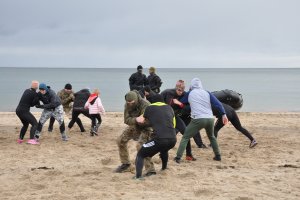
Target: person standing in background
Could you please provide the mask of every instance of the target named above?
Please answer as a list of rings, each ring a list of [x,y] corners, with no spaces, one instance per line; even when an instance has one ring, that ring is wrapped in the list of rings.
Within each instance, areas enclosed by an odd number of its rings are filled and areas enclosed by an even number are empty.
[[[162,84],[162,82],[160,78],[156,73],[156,71],[155,66],[154,68],[153,66],[149,68],[149,77],[148,75],[147,79],[150,89],[156,93],[160,93],[160,88]]]
[[[137,72],[133,73],[130,77],[129,80],[129,84],[131,92],[133,90],[135,90],[140,91],[144,86],[148,85],[148,81],[146,76],[147,75],[143,74],[143,68],[140,64],[137,68]]]

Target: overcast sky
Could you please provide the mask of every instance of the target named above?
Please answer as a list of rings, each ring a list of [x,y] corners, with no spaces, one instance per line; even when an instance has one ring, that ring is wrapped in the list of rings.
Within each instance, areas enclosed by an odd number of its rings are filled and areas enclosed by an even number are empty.
[[[140,64],[146,67],[153,65],[160,68],[167,67],[300,67],[300,0],[295,0],[0,0],[0,67],[130,67],[135,67]]]

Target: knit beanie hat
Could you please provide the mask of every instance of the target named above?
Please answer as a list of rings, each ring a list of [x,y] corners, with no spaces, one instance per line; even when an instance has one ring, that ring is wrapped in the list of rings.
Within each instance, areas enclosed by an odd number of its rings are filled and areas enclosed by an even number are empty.
[[[46,84],[44,83],[40,83],[39,88],[40,90],[44,90],[48,91],[48,88]]]
[[[143,68],[140,64],[137,68],[137,70],[142,70]]]
[[[69,83],[67,83],[64,88],[65,89],[72,90],[72,85]]]
[[[131,91],[129,92],[125,95],[125,99],[127,102],[136,101],[138,100],[138,97],[136,92]]]

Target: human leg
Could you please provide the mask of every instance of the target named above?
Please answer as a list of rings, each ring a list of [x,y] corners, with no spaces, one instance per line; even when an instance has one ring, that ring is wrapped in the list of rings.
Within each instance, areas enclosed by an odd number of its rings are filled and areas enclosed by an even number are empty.
[[[212,118],[205,118],[201,120],[201,122],[205,129],[208,137],[212,146],[214,154],[215,154],[215,160],[221,160],[219,147],[218,144],[218,143],[214,135],[214,119]]]
[[[139,151],[144,143],[146,143],[151,139],[152,129],[147,128],[139,132],[139,138],[138,143],[136,147],[137,147],[137,151]],[[145,161],[145,166],[146,174],[150,175],[155,174],[156,174],[155,169],[153,162],[152,162],[150,157],[146,157],[144,163]]]
[[[91,128],[90,132],[91,136],[97,135],[96,128],[96,124],[97,114],[92,114],[90,115],[91,117]]]
[[[249,134],[248,130],[243,127],[242,126],[238,117],[236,113],[235,116],[234,114],[231,120],[232,125],[240,132],[244,135],[251,141],[255,140],[254,139],[250,133]]]
[[[218,118],[214,126],[214,135],[216,139],[218,137],[218,133],[220,129],[224,126],[222,119],[223,118]]]
[[[186,126],[184,122],[180,117],[176,117],[175,120],[176,118],[176,126],[175,128],[183,135],[184,135],[186,128]],[[195,160],[197,159],[193,159],[192,153],[190,140],[188,140],[188,142],[186,146],[186,156],[191,158],[191,160]]]
[[[194,134],[200,130],[200,126],[198,124],[198,119],[192,119],[190,123],[186,128],[185,133],[184,133],[180,143],[179,147],[177,151],[177,154],[176,159],[179,160],[180,160],[184,151],[184,150],[186,147],[190,138],[194,136]]]
[[[26,117],[26,115],[20,112],[18,112],[16,113],[18,117],[22,123],[23,125],[20,131],[18,143],[22,143],[23,140],[29,125],[29,123]]]
[[[51,117],[49,122],[48,131],[48,132],[52,132],[53,131],[53,127],[55,120],[55,118],[53,117]]]
[[[67,141],[68,140],[67,136],[65,132],[64,114],[62,105],[61,105],[57,107],[56,107],[53,113],[52,114],[52,115],[58,122],[60,126],[60,130],[61,136],[63,141]]]
[[[144,144],[143,144],[139,151],[138,151],[136,159],[136,178],[140,178],[142,175],[142,171],[144,163],[144,159],[146,158],[150,158],[160,151],[160,147],[159,143],[153,140],[151,140]]]
[[[176,138],[172,139],[167,139],[167,145],[166,143],[165,148],[162,148],[160,152],[160,157],[162,161],[162,170],[165,170],[167,167],[168,159],[169,155],[168,157],[168,151],[174,147],[176,143]]]
[[[51,117],[53,111],[47,110],[44,109],[39,120],[37,128],[35,132],[34,138],[38,140],[40,137],[40,136],[43,126],[47,120]]]
[[[130,126],[126,127],[122,134],[118,137],[117,142],[119,153],[120,160],[122,164],[122,165],[118,167],[115,171],[116,172],[120,173],[126,171],[129,167],[131,163],[130,162],[129,154],[128,149],[128,144],[129,140],[134,139],[138,139],[139,135],[136,130],[133,126]]]

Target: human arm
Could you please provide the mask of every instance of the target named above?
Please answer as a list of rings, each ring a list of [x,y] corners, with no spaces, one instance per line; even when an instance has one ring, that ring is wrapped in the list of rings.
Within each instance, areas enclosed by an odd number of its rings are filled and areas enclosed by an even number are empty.
[[[98,96],[97,103],[99,110],[100,114],[103,115],[105,114],[105,110],[101,100]]]
[[[212,107],[218,108],[217,109],[218,111],[222,117],[222,121],[225,126],[228,122],[228,118],[227,118],[225,110],[223,106],[219,100],[212,94],[209,92],[208,92],[210,96],[210,100]]]

